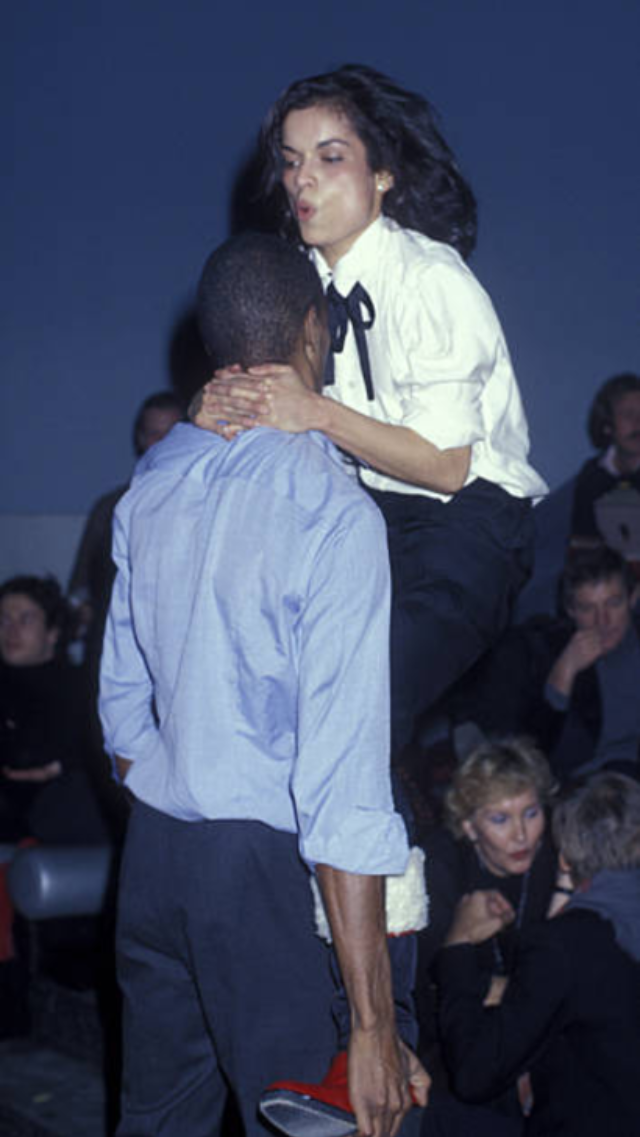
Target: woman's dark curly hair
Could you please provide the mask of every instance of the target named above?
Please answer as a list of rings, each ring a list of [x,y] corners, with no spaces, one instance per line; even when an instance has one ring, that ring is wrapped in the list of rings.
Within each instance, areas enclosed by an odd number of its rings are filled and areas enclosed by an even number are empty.
[[[599,389],[590,407],[587,424],[588,435],[595,448],[599,450],[606,450],[611,443],[611,430],[613,423],[613,414],[615,403],[626,394],[640,392],[640,376],[633,373],[621,373],[610,378]]]
[[[262,194],[271,213],[277,219],[281,234],[289,239],[299,240],[297,225],[290,212],[281,180],[283,167],[281,149],[283,123],[289,112],[327,103],[345,115],[365,147],[370,168],[375,172],[384,170],[393,175],[393,185],[384,195],[383,212],[403,226],[452,245],[467,259],[473,250],[477,233],[476,202],[471,189],[460,172],[454,156],[436,125],[436,113],[425,98],[400,87],[385,75],[365,65],[349,64],[329,73],[297,81],[290,85],[271,108],[263,124],[260,137],[262,164]]]

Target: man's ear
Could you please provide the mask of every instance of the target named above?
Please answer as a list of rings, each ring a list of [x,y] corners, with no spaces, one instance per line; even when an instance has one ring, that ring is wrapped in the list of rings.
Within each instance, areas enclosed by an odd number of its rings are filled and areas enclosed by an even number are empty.
[[[318,312],[315,306],[311,306],[305,315],[303,324],[302,343],[305,360],[311,371],[313,378],[313,385],[316,392],[321,392],[323,383],[324,368],[329,347],[330,339],[326,321]]]
[[[326,333],[325,325],[318,315],[316,308],[312,305],[305,315],[303,325],[303,341],[305,354],[310,363],[316,359],[320,351],[323,350],[323,343]]]

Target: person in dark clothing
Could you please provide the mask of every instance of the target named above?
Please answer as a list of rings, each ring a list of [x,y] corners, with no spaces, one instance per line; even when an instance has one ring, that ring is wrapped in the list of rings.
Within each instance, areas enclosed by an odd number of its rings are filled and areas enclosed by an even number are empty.
[[[553,778],[544,756],[525,740],[507,739],[478,746],[459,767],[446,800],[446,827],[435,827],[426,838],[426,877],[429,900],[429,924],[418,936],[418,964],[416,999],[423,1058],[432,1052],[436,1041],[434,963],[453,922],[458,918],[462,898],[466,896],[465,916],[472,935],[476,909],[483,916],[487,892],[499,891],[515,912],[515,919],[479,948],[479,963],[489,984],[492,978],[509,975],[514,965],[517,946],[523,933],[547,917],[558,875],[557,857],[546,831],[546,809],[553,791]]]
[[[83,763],[86,756],[88,701],[82,672],[68,662],[63,648],[67,610],[59,585],[51,578],[21,576],[10,579],[0,586],[0,840],[16,841],[29,836],[50,843],[99,843],[109,839]]]
[[[485,1006],[486,978],[478,960],[478,949],[464,927],[453,925],[438,961],[438,977],[441,988],[441,1024],[447,1061],[456,1092],[466,1101],[483,1102],[529,1071],[532,1090],[531,1110],[524,1129],[528,1137],[556,1134],[561,1137],[628,1137],[638,1128],[638,1052],[640,1041],[640,785],[618,773],[602,773],[571,789],[555,809],[553,827],[564,868],[569,870],[573,888],[560,915],[539,925],[522,944],[516,968],[498,1005]],[[491,936],[514,917],[514,910],[496,895],[487,894],[483,935]]]
[[[559,619],[536,617],[508,632],[459,698],[456,717],[476,723],[485,734],[516,732],[529,734],[548,755],[554,772],[562,781],[607,765],[637,777],[640,740],[640,705],[636,696],[640,674],[640,618],[632,609],[636,582],[623,556],[604,546],[577,551],[566,565],[562,580],[562,599],[565,615]]]
[[[588,434],[598,453],[586,462],[578,474],[575,485],[571,523],[571,537],[574,544],[601,542],[605,536],[598,516],[598,506],[606,496],[623,486],[630,490],[629,499],[636,511],[640,510],[640,375],[624,372],[607,380],[598,391],[589,411]]]
[[[495,945],[488,945],[486,959],[489,972],[505,974],[512,966],[519,930],[546,917],[557,874],[557,857],[546,831],[545,811],[555,788],[547,760],[533,745],[522,739],[506,739],[499,742],[488,742],[477,747],[457,770],[445,803],[446,828],[434,828],[427,838],[426,870],[430,907],[428,927],[420,933],[423,963],[430,963],[441,946],[453,920],[457,904],[463,895],[498,887],[519,913],[518,923],[502,930]]]
[[[113,512],[129,485],[125,482],[100,497],[92,507],[82,534],[69,580],[68,591],[72,603],[77,610],[79,629],[86,636],[85,657],[93,677],[97,675],[105,623],[115,574],[111,553]],[[170,390],[157,392],[147,397],[137,411],[132,430],[133,450],[138,458],[166,435],[177,422],[184,418],[185,408],[179,396]]]

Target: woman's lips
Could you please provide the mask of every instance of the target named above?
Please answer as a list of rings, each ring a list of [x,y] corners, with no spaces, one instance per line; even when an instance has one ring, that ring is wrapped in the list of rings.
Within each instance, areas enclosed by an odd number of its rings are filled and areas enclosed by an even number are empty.
[[[305,202],[298,202],[296,205],[296,215],[299,221],[307,222],[313,217],[316,211],[315,207]]]

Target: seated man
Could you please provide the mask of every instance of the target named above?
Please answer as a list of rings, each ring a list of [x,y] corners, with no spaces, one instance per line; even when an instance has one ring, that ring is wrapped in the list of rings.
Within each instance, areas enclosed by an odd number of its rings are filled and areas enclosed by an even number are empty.
[[[555,774],[563,780],[607,765],[637,777],[640,740],[640,702],[637,697],[640,674],[639,626],[631,605],[635,581],[621,554],[602,546],[574,552],[561,579],[564,619],[534,618],[509,632],[483,664],[478,674],[460,697],[455,711],[458,721],[473,721],[487,734],[525,733],[533,737],[549,758]]]
[[[532,1106],[525,1127],[526,1136],[555,1134],[570,1137],[629,1137],[638,1131],[638,1056],[640,1039],[640,785],[621,774],[602,773],[570,791],[554,811],[553,828],[563,867],[568,870],[574,887],[562,912],[531,931],[499,1005],[485,1005],[486,980],[477,965],[477,944],[483,938],[476,923],[474,940],[454,923],[438,961],[443,1042],[455,1091],[465,1100],[478,1103],[496,1095],[523,1073],[531,1072]],[[492,936],[516,914],[497,892],[487,895],[484,935]]]
[[[319,434],[288,435],[263,428],[246,433],[232,444],[190,423],[180,424],[142,459],[115,516],[114,553],[117,568],[101,671],[101,711],[107,747],[134,800],[123,860],[117,941],[118,973],[124,996],[124,1088],[119,1137],[163,1132],[168,1137],[218,1131],[229,1084],[236,1096],[247,1135],[263,1132],[256,1112],[262,1089],[283,1075],[315,1083],[324,1073],[335,1048],[327,949],[314,933],[308,863],[315,866],[350,1007],[349,1091],[362,1134],[392,1136],[410,1107],[409,1082],[424,1105],[428,1078],[396,1033],[384,915],[384,875],[403,873],[408,855],[406,832],[392,802],[389,767],[389,571],[382,518],[345,471],[332,444]],[[246,366],[268,359],[294,363],[310,387],[320,387],[328,342],[324,296],[317,273],[301,252],[274,237],[248,234],[224,244],[207,262],[199,288],[199,319],[215,367],[239,360]]]
[[[127,488],[127,484],[122,484],[103,495],[93,504],[83,530],[68,583],[68,593],[76,613],[76,633],[85,636],[85,656],[91,679],[96,681],[105,623],[115,571],[111,556],[112,522],[115,507]],[[171,390],[157,392],[147,397],[137,411],[133,426],[132,437],[134,453],[138,459],[168,433],[176,423],[184,418],[185,408],[179,396]]]
[[[638,525],[632,521],[640,512],[640,375],[625,373],[609,378],[597,392],[590,409],[588,423],[588,435],[599,453],[584,464],[576,478],[571,521],[571,540],[576,545],[606,541],[624,552],[633,535],[637,538]],[[630,522],[626,534],[624,522],[620,527],[619,540],[612,541],[600,513],[601,506],[608,500],[613,501],[612,494],[622,487],[626,488]],[[637,554],[637,546],[629,547],[629,552]]]

